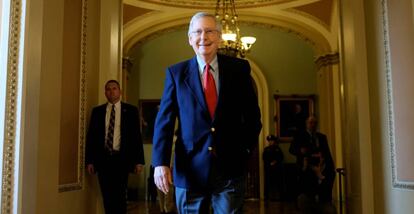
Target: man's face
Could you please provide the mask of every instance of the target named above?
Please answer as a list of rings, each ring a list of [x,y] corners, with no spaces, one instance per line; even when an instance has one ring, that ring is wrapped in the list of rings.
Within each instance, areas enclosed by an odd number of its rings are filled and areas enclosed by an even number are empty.
[[[307,129],[311,131],[315,131],[317,126],[317,122],[316,119],[312,118],[308,118],[310,119],[306,120],[306,125]]]
[[[215,19],[211,17],[201,17],[193,22],[191,30],[189,34],[189,43],[193,48],[194,52],[198,55],[202,57],[208,58],[212,58],[217,52],[219,45],[221,41],[221,34],[216,27]]]
[[[105,95],[109,103],[115,103],[119,101],[120,100],[121,92],[120,88],[119,88],[118,84],[114,83],[115,82],[111,82],[107,84],[105,88]]]

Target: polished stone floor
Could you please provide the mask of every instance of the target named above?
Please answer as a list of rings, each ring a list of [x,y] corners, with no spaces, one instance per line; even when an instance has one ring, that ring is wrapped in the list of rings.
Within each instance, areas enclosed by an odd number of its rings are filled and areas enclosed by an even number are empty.
[[[294,203],[290,202],[265,202],[257,200],[249,200],[245,202],[244,210],[243,214],[297,214],[296,208]],[[157,203],[153,202],[140,201],[138,202],[128,202],[128,214],[160,214],[159,208]]]

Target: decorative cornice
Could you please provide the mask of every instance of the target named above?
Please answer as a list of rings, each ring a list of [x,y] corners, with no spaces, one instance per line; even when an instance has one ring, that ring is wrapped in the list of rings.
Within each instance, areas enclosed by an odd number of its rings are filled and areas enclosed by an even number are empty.
[[[318,70],[326,66],[330,66],[336,64],[338,64],[340,60],[339,57],[339,53],[337,52],[333,53],[331,53],[320,56],[315,59],[315,63],[317,67],[317,71]]]
[[[189,8],[196,8],[201,9],[199,8],[208,9],[214,9],[217,1],[215,0],[141,0],[141,1],[149,3],[174,7]],[[274,5],[294,1],[292,0],[239,0],[234,2],[237,8],[253,8],[271,5]]]
[[[8,44],[9,49],[8,53],[7,72],[6,95],[5,134],[4,132],[3,157],[2,184],[1,209],[1,213],[8,214],[13,212],[13,202],[16,196],[14,193],[16,184],[15,183],[15,169],[16,165],[15,161],[16,147],[16,127],[17,123],[16,119],[18,95],[19,83],[20,76],[19,75],[20,54],[21,49],[20,44],[22,21],[22,4],[21,0],[11,0],[10,5],[9,37]]]
[[[80,76],[79,113],[79,134],[78,139],[77,174],[77,181],[74,183],[63,184],[59,185],[59,192],[72,191],[82,189],[83,185],[84,169],[84,154],[86,126],[86,116],[87,88],[86,84],[87,68],[87,62],[86,58],[87,52],[87,26],[88,0],[82,0],[82,10],[81,37],[81,51]]]

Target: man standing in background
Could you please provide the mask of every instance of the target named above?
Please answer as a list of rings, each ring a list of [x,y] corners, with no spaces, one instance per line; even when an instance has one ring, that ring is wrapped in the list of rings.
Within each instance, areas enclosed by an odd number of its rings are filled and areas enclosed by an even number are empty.
[[[144,160],[144,156],[139,123],[139,113],[136,107],[121,101],[121,92],[119,83],[115,80],[109,80],[105,85],[105,95],[108,102],[102,105],[93,108],[89,125],[86,142],[86,165],[87,171],[91,174],[97,173],[103,199],[105,214],[125,214],[127,206],[126,201],[126,194],[129,172],[139,173],[143,170]]]

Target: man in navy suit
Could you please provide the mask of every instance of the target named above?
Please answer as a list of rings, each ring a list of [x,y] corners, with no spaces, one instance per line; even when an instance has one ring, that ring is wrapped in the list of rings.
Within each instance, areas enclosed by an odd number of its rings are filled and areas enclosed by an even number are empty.
[[[210,204],[215,213],[241,213],[243,207],[246,164],[251,152],[256,147],[261,127],[260,112],[251,76],[249,63],[244,60],[217,54],[218,47],[221,41],[221,27],[213,15],[202,12],[194,15],[191,20],[188,33],[189,41],[196,55],[192,59],[175,64],[167,69],[164,90],[161,101],[160,110],[156,119],[153,142],[153,156],[152,163],[155,167],[154,178],[157,187],[165,193],[169,191],[169,186],[172,182],[172,177],[169,165],[176,117],[179,122],[175,147],[175,158],[173,170],[177,207],[180,213],[209,213]]]
[[[93,108],[86,140],[86,163],[87,171],[91,174],[97,173],[102,195],[106,214],[126,214],[126,194],[129,172],[139,173],[143,170],[144,160],[143,147],[140,133],[138,109],[134,106],[120,101],[121,92],[119,83],[115,80],[109,80],[105,85],[105,95],[108,101],[107,103]]]

